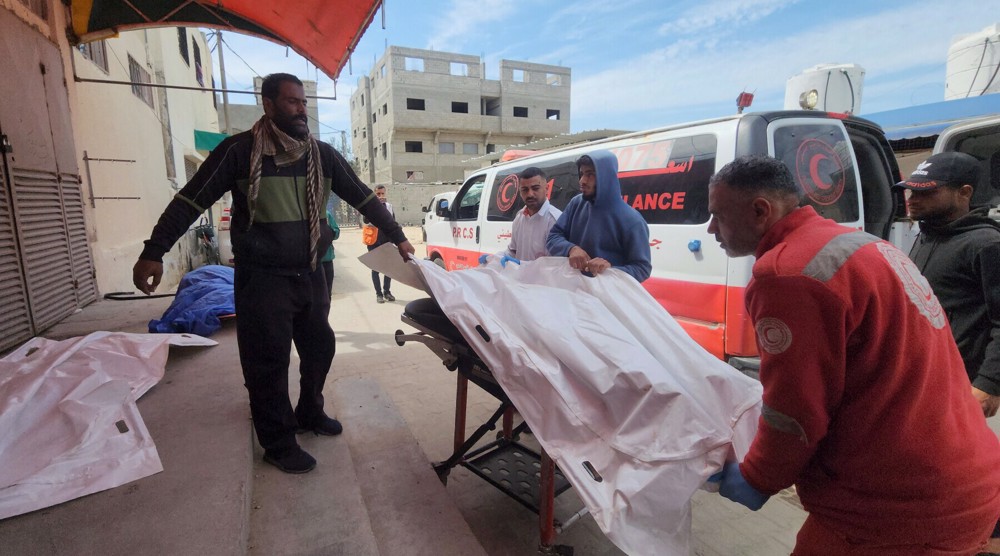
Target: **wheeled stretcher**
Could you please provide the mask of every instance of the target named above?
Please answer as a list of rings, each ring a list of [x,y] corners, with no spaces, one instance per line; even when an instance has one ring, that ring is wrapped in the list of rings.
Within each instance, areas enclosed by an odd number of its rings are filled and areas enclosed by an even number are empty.
[[[401,346],[410,340],[422,343],[438,356],[449,371],[457,371],[456,406],[454,428],[454,451],[448,459],[432,465],[438,476],[445,485],[451,470],[457,466],[463,466],[538,515],[540,536],[539,553],[572,555],[573,547],[555,544],[556,535],[588,513],[585,507],[563,521],[556,519],[554,509],[555,497],[572,487],[543,448],[536,451],[520,442],[520,435],[529,431],[525,421],[514,427],[515,407],[483,361],[474,351],[461,333],[442,311],[434,300],[426,298],[408,302],[401,317],[402,322],[416,329],[416,333],[405,333],[398,329],[395,334],[396,343]],[[489,419],[466,438],[466,412],[469,381],[480,387],[498,400],[499,406]],[[490,431],[496,430],[499,421],[502,429],[491,442],[476,447]],[[487,333],[480,327],[476,331],[483,336]]]

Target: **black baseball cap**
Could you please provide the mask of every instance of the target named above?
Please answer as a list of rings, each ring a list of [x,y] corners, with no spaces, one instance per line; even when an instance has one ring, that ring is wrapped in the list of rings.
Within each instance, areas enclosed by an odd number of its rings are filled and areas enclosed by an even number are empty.
[[[933,155],[918,165],[909,178],[898,183],[893,186],[914,190],[932,190],[945,185],[956,187],[968,184],[975,188],[978,179],[979,163],[975,157],[964,153],[956,152],[946,152]]]

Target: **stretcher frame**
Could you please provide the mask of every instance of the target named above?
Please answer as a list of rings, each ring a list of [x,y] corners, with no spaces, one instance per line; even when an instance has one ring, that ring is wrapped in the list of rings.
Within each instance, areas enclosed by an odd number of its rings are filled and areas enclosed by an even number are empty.
[[[402,322],[416,329],[417,333],[406,334],[401,330],[395,331],[395,342],[402,347],[408,340],[422,343],[438,356],[449,371],[457,371],[456,400],[454,427],[454,449],[450,458],[432,465],[442,483],[446,485],[449,474],[454,467],[463,466],[537,514],[539,518],[539,554],[572,556],[574,547],[556,544],[556,537],[589,512],[585,506],[565,520],[558,520],[554,512],[555,497],[571,487],[543,448],[537,452],[518,442],[520,435],[529,432],[526,421],[514,426],[515,408],[486,365],[464,340],[460,342],[426,326],[405,312],[401,316]],[[522,495],[516,494],[478,463],[504,451],[516,452],[533,462],[537,458],[537,505]],[[466,438],[468,390],[470,381],[499,400],[500,405],[493,415]],[[477,444],[491,431],[496,430],[497,422],[503,419],[495,440],[477,448]],[[486,332],[477,326],[477,331],[488,340]]]

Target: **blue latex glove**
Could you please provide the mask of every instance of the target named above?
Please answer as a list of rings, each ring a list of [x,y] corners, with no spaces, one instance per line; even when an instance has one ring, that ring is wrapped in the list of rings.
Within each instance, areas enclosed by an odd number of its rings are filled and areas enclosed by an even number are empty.
[[[754,511],[759,510],[770,497],[763,494],[747,483],[741,473],[738,462],[726,463],[723,470],[709,477],[707,481],[720,483],[719,493],[726,498],[743,505]]]
[[[519,259],[505,255],[501,258],[500,263],[503,269],[505,267],[507,263],[507,262],[511,262],[515,263],[519,265],[522,263]]]
[[[487,261],[490,255],[485,253],[478,258],[478,263],[481,265],[486,264]]]

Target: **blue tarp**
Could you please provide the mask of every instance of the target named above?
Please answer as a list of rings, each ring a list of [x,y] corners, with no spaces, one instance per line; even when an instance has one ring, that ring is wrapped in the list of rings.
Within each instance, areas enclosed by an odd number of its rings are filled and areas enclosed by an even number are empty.
[[[191,333],[207,337],[222,327],[218,316],[235,314],[234,291],[234,270],[230,267],[218,265],[207,265],[187,273],[180,282],[175,299],[160,320],[150,320],[148,327],[150,333]]]
[[[873,121],[882,127],[888,140],[912,139],[920,137],[934,137],[952,125],[966,121],[988,116],[1000,114],[1000,94],[986,94],[986,95],[927,104],[880,112],[859,115],[863,118]]]

